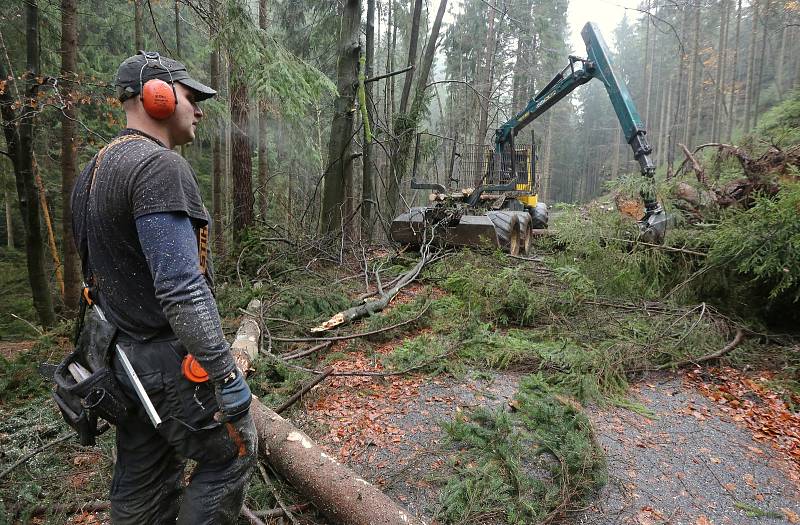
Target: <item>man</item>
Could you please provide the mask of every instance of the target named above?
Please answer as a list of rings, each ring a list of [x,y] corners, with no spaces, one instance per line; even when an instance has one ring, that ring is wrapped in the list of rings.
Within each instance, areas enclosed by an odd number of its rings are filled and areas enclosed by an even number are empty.
[[[163,423],[154,428],[116,354],[112,364],[117,381],[134,406],[133,414],[118,423],[116,436],[117,458],[111,488],[111,516],[114,524],[186,523],[191,525],[236,523],[257,449],[255,428],[249,410],[252,395],[242,374],[237,369],[222,331],[218,311],[211,292],[213,277],[206,255],[209,215],[202,203],[195,174],[187,161],[171,148],[191,142],[203,113],[197,103],[217,93],[191,77],[183,64],[154,53],[141,52],[120,64],[115,84],[127,118],[127,126],[81,173],[72,196],[76,242],[81,252],[85,279],[92,284],[92,298],[119,332],[118,343],[128,357]],[[185,492],[181,489],[186,458],[197,462]],[[181,372],[192,356],[201,367],[194,367],[195,375]]]

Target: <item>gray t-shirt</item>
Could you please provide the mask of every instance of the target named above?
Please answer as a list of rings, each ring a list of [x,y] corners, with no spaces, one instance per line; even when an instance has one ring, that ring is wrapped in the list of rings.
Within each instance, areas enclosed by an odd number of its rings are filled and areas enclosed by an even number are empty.
[[[153,138],[134,130],[125,130],[120,135],[137,135],[141,138],[116,144],[107,150],[96,172],[90,199],[89,185],[96,158],[83,170],[76,183],[72,198],[73,224],[77,247],[81,254],[88,254],[88,261],[84,260],[84,276],[93,275],[96,298],[111,322],[128,335],[142,341],[171,334],[170,324],[156,296],[153,279],[139,241],[135,220],[144,215],[161,212],[183,212],[190,218],[196,229],[209,224],[209,215],[202,203],[195,173],[185,159]],[[209,261],[208,286],[212,287]]]

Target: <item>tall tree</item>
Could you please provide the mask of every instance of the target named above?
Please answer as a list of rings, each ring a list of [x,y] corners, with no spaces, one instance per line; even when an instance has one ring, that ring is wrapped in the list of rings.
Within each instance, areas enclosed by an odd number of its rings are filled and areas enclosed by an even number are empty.
[[[258,101],[258,159],[257,163],[258,177],[258,199],[260,215],[263,220],[266,220],[267,214],[267,190],[268,168],[268,137],[267,133],[268,123],[268,117],[266,109],[266,103],[263,99]],[[259,0],[259,27],[262,31],[266,31],[268,27],[268,21],[267,0]],[[292,192],[291,183],[287,185],[288,191]]]
[[[694,138],[692,133],[693,129],[692,124],[693,111],[695,103],[700,103],[696,99],[697,90],[695,84],[697,84],[698,72],[698,62],[700,62],[699,52],[700,32],[700,22],[702,11],[700,7],[694,7],[694,19],[693,42],[692,50],[690,56],[691,65],[687,82],[687,92],[684,135],[682,142],[690,148]]]
[[[729,0],[721,0],[720,5],[720,21],[719,42],[716,51],[716,70],[714,90],[712,119],[711,120],[711,140],[715,141],[719,141],[719,128],[722,120],[720,116],[721,100],[724,97],[723,86],[725,76],[727,29],[729,16],[728,13]]]
[[[729,100],[729,112],[727,122],[725,137],[726,141],[730,142],[737,113],[735,105],[737,88],[736,90],[739,50],[739,43],[742,12],[742,0],[737,0],[737,6],[736,25],[735,34],[733,42],[734,51],[731,69],[731,78]]]
[[[212,201],[213,235],[214,251],[221,255],[225,253],[225,238],[222,226],[224,183],[225,176],[223,152],[223,141],[227,134],[225,126],[217,126],[214,132],[212,140]],[[219,44],[216,40],[219,14],[218,9],[218,0],[210,0],[210,19],[209,30],[213,47],[211,52],[209,65],[211,86],[218,91],[221,89],[220,66],[220,53]]]
[[[339,231],[342,227],[346,206],[345,199],[347,186],[352,186],[353,167],[351,151],[353,135],[355,91],[360,44],[359,39],[361,4],[360,0],[346,0],[343,6],[338,48],[337,81],[338,95],[334,102],[334,111],[328,145],[328,161],[324,176],[321,216],[321,231],[325,233]]]
[[[78,304],[81,281],[79,258],[73,239],[72,222],[71,195],[76,176],[76,142],[75,126],[76,114],[73,104],[72,92],[77,75],[77,0],[61,0],[62,19],[61,28],[61,84],[67,88],[67,92],[61,97],[65,100],[61,119],[62,131],[61,162],[62,182],[61,186],[62,204],[62,235],[64,278],[64,304],[67,312],[74,312]]]
[[[745,109],[744,132],[749,131],[752,125],[753,111],[753,104],[755,88],[755,73],[756,66],[755,61],[756,57],[757,37],[757,32],[759,21],[759,4],[758,0],[753,0],[751,6],[753,13],[751,21],[751,27],[748,51],[747,73],[745,87]]]
[[[759,104],[761,89],[763,83],[764,69],[766,58],[767,37],[770,18],[770,0],[764,0],[764,6],[761,25],[762,25],[762,34],[760,48],[760,53],[758,74],[755,80],[755,91],[753,99],[753,127],[757,126],[759,115]]]
[[[364,84],[365,94],[365,102],[368,106],[367,117],[369,121],[364,124],[363,164],[362,185],[362,201],[361,214],[362,238],[368,241],[372,239],[373,233],[373,203],[375,199],[374,182],[375,176],[374,161],[372,153],[372,141],[367,130],[373,128],[374,124],[372,104],[372,81]],[[366,38],[365,63],[364,74],[367,79],[373,76],[375,47],[375,0],[367,0]]]
[[[496,49],[496,27],[495,22],[497,7],[497,0],[492,0],[492,4],[486,3],[486,15],[488,22],[488,28],[486,36],[485,44],[482,55],[483,57],[479,83],[481,96],[478,102],[479,106],[479,121],[476,135],[478,143],[484,143],[487,133],[489,108],[492,91],[494,62]]]
[[[134,8],[134,53],[139,51],[145,49],[145,45],[143,37],[143,0],[133,0]]]
[[[21,97],[18,113],[14,110],[14,101],[9,89],[5,89],[0,95],[0,110],[2,114],[4,134],[9,154],[12,160],[20,209],[24,223],[27,267],[34,305],[41,323],[48,328],[56,322],[48,280],[45,270],[45,254],[41,230],[39,196],[34,177],[33,147],[34,143],[34,118],[38,111],[38,94],[41,88],[39,42],[39,13],[36,0],[28,0],[25,5],[26,45],[26,71],[24,75],[24,93]],[[0,60],[0,77],[5,79],[9,77],[5,62]]]

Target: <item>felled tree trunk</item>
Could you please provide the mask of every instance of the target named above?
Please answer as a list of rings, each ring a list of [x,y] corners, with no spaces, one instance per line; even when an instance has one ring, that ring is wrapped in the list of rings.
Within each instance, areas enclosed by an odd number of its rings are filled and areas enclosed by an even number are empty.
[[[265,460],[296,489],[305,495],[315,507],[334,523],[350,525],[420,525],[424,523],[411,515],[379,490],[328,455],[292,424],[254,398],[250,410],[255,422],[259,440],[259,455]],[[231,350],[237,363],[243,371],[247,372],[258,352],[258,325],[253,318],[246,318],[241,325]],[[253,314],[261,307],[257,300],[250,303],[247,310]]]

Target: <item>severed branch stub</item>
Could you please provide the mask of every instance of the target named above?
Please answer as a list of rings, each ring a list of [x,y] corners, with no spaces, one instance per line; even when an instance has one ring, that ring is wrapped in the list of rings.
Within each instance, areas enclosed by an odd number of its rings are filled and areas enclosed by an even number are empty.
[[[251,405],[250,412],[254,420],[258,437],[259,456],[296,489],[305,495],[311,503],[333,523],[348,525],[424,525],[422,521],[411,514],[370,483],[361,478],[327,454],[300,430],[254,397]],[[244,374],[251,369],[251,364],[258,351],[257,344],[232,345],[231,351]],[[248,331],[247,342],[258,342],[258,324],[254,323],[256,332]],[[255,340],[250,340],[249,335],[255,336]]]

